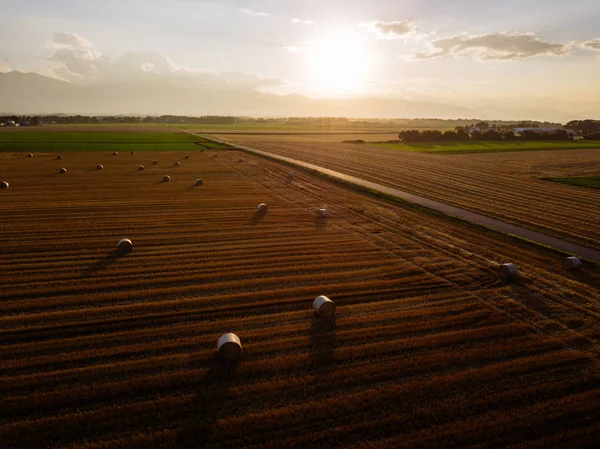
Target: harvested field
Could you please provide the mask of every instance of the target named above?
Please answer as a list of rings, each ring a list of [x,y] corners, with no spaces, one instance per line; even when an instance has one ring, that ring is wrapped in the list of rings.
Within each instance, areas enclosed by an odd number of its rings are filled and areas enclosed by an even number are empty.
[[[265,136],[222,136],[227,140],[322,166],[365,179],[524,226],[542,232],[582,243],[597,248],[600,240],[600,191],[589,189],[582,189],[545,181],[536,177],[581,176],[600,172],[600,150],[587,150],[459,155],[433,155],[359,146],[351,144],[319,143]]]
[[[0,439],[6,447],[133,448],[164,447],[438,447],[442,440],[457,446],[527,445],[533,447],[566,445],[590,446],[600,438],[600,371],[599,366],[600,270],[588,264],[579,272],[563,271],[559,254],[374,199],[298,171],[290,180],[288,167],[233,151],[195,153],[174,172],[171,182],[163,184],[164,168],[150,164],[153,159],[182,158],[185,153],[149,153],[111,157],[109,153],[70,153],[69,176],[54,176],[61,164],[52,154],[38,154],[32,161],[19,154],[0,153],[1,178],[11,181],[11,188],[0,192],[0,271],[3,277],[0,286]],[[226,367],[215,360],[217,338],[230,331],[240,337],[244,353],[237,367]],[[312,302],[319,295],[328,295],[337,305],[335,321],[320,320],[312,313]],[[520,275],[509,285],[496,278],[495,269],[498,263],[515,262]],[[133,253],[114,254],[115,243],[125,236],[134,242]],[[259,201],[269,205],[268,214],[254,214]],[[330,213],[326,220],[316,218],[315,210],[326,207]],[[199,174],[205,183],[200,190],[193,186]],[[143,172],[135,171],[137,163],[147,166]],[[94,171],[100,161],[106,169]]]

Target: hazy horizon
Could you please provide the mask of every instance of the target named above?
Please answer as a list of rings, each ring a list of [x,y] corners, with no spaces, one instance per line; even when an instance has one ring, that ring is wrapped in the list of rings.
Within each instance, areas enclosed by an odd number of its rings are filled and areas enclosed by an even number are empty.
[[[600,118],[600,85],[597,81],[600,71],[600,10],[594,0],[577,0],[567,3],[556,0],[523,2],[417,0],[331,1],[300,0],[293,3],[273,0],[179,0],[160,3],[154,0],[107,1],[95,4],[63,0],[50,3],[39,0],[18,3],[0,0],[0,72],[31,72],[61,80],[82,88],[96,90],[80,99],[56,104],[68,110],[54,112],[77,112],[78,104],[100,113],[190,113],[194,107],[168,103],[169,96],[194,97],[204,108],[239,116],[251,112],[251,98],[258,103],[255,115],[289,115],[310,112],[349,110],[348,116],[404,116],[396,113],[416,108],[415,113],[432,111],[431,117],[451,117],[467,114],[484,118],[521,118],[563,120],[570,118]],[[164,103],[154,105],[158,110],[121,110],[116,97],[114,110],[108,110],[107,89],[122,86],[139,86],[138,96],[128,93],[126,106],[144,107],[149,90],[142,86],[153,86]],[[206,94],[225,90],[235,90],[249,97],[236,115],[238,103]],[[318,102],[305,102],[299,98],[270,99],[257,93],[301,95]],[[8,98],[14,92],[4,92],[0,104],[13,105],[23,101],[22,97]],[[405,108],[389,106],[371,99],[395,100]],[[203,90],[204,97],[188,93]],[[373,109],[367,114],[359,114],[366,107]]]

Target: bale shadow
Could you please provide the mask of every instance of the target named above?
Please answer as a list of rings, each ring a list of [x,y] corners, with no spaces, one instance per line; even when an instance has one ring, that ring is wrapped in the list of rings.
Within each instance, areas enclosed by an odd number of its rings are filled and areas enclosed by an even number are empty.
[[[321,217],[317,217],[316,221],[315,222],[315,229],[319,231],[325,231],[327,228],[327,219]]]
[[[260,223],[263,219],[265,215],[266,214],[258,211],[256,211],[251,218],[251,224],[256,224]]]
[[[208,370],[199,382],[198,390],[191,405],[188,425],[179,429],[175,437],[168,442],[170,447],[203,447],[211,438],[211,425],[227,415],[230,411],[227,405],[231,383],[233,382],[237,364],[226,364],[219,360],[218,355],[216,354],[208,364]]]
[[[317,370],[332,369],[334,360],[333,355],[336,342],[336,317],[322,317],[314,314],[311,320],[310,339],[311,363],[310,368],[312,371]]]
[[[115,250],[108,254],[108,255],[89,266],[83,273],[85,275],[92,275],[110,266],[129,253],[129,251]]]

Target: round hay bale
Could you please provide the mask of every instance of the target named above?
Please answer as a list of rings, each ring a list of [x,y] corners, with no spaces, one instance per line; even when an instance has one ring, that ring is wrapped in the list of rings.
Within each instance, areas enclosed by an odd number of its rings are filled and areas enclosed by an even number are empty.
[[[184,157],[185,160],[188,160],[189,159],[189,155],[186,154]]]
[[[33,158],[35,156],[31,153],[30,153],[26,156],[29,158]]]
[[[262,213],[266,213],[268,209],[268,206],[264,203],[260,203],[257,208],[257,212]]]
[[[511,263],[506,263],[508,264],[503,264],[498,267],[497,269],[497,273],[500,278],[506,281],[507,281],[513,278],[517,273],[517,267],[515,264]]]
[[[217,349],[219,358],[223,361],[227,363],[234,363],[238,362],[241,357],[242,353],[242,348],[241,343],[239,338],[236,334],[230,333],[226,333],[219,338],[217,342]]]
[[[295,173],[293,172],[289,172],[288,175],[289,178],[293,178],[295,177]]]
[[[152,165],[157,165],[158,163],[158,161],[157,160],[153,160]]]
[[[63,158],[63,156],[61,155],[59,155],[55,158],[58,160],[62,160]]]
[[[0,189],[5,189],[9,188],[9,183],[5,181],[1,181],[0,184]]]
[[[119,153],[115,151],[115,152],[112,153],[113,156],[117,156]]]
[[[336,307],[335,303],[326,296],[322,295],[318,297],[313,301],[313,309],[318,316],[331,318],[335,315]]]
[[[137,153],[133,150],[131,150],[130,153],[132,155],[136,154]]]
[[[582,264],[581,260],[577,257],[571,256],[572,257],[567,257],[562,260],[562,265],[563,269],[570,271],[578,270],[581,268]]]
[[[243,163],[244,161],[244,159],[242,158],[238,158],[238,163]]]
[[[67,173],[67,169],[65,168],[61,168],[59,171],[60,174],[65,174]]]
[[[139,165],[137,169],[137,171],[142,171],[146,168],[142,165]]]
[[[197,180],[196,178],[195,184],[196,186],[200,186],[203,185],[203,180],[199,178]]]
[[[175,167],[179,167],[181,165],[179,161],[175,161],[174,165]]]
[[[328,210],[323,208],[317,211],[317,214],[319,218],[326,218],[329,214]]]
[[[169,182],[171,179],[169,175],[165,175],[163,178],[164,183],[165,182]]]
[[[215,153],[214,155],[213,153],[213,158],[217,158],[218,156],[219,155]]]
[[[98,164],[96,167],[96,170],[103,170],[103,168],[104,168],[102,164]]]
[[[133,249],[133,245],[131,240],[127,238],[122,238],[118,243],[117,247],[118,251],[125,252],[131,252]]]

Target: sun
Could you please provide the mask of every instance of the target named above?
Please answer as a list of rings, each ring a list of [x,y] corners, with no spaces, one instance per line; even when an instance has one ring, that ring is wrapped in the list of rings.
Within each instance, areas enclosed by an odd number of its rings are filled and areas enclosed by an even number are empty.
[[[309,55],[309,75],[311,88],[321,96],[346,96],[360,93],[362,86],[371,70],[372,62],[364,41],[358,34],[346,29],[338,29],[313,42]]]

